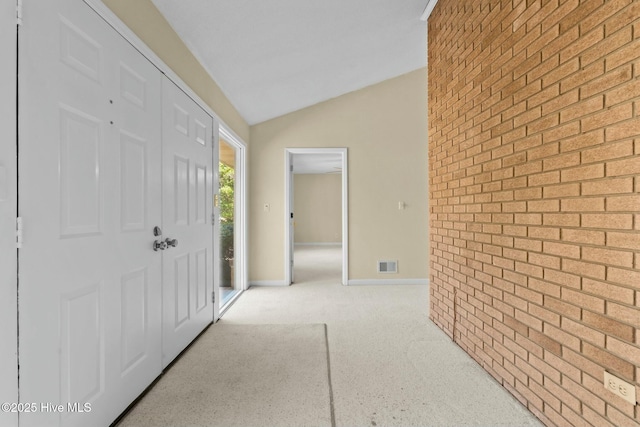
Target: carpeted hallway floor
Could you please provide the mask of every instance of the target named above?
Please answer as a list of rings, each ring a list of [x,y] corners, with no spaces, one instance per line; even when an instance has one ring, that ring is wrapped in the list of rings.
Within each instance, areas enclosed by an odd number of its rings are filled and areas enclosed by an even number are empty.
[[[238,420],[263,420],[245,425],[265,426],[324,425],[355,426],[542,426],[540,422],[484,371],[428,319],[428,286],[341,286],[340,281],[340,248],[324,246],[303,246],[295,249],[296,283],[289,287],[262,287],[249,289],[199,340],[207,340],[217,329],[243,325],[256,328],[274,325],[294,327],[326,325],[325,354],[327,365],[320,360],[321,350],[314,351],[314,362],[302,360],[318,383],[306,389],[294,384],[288,392],[294,398],[306,393],[319,403],[311,405],[319,415],[309,418],[298,413],[312,410],[302,405],[279,408],[269,396],[269,384],[273,383],[273,391],[283,392],[276,372],[249,371],[256,381],[268,386],[249,396],[240,396],[233,390],[229,394],[237,404],[228,404],[201,396],[202,402],[190,402],[182,407],[185,412],[197,411],[200,406],[219,405],[237,413]],[[280,356],[286,360],[279,370],[299,369],[301,358],[296,349],[318,346],[319,337],[308,341],[287,333],[290,338],[285,344],[275,342],[273,348],[282,347]],[[226,424],[218,417],[201,418],[195,423],[192,418],[173,415],[170,420],[155,419],[155,426],[209,426],[242,425],[228,422],[235,416],[228,411]],[[190,352],[196,351],[197,342],[170,371],[197,369],[198,362],[188,358]],[[134,421],[137,408],[123,421],[123,426],[150,425]],[[165,378],[138,405],[153,413],[153,405],[146,403]],[[239,358],[237,376],[248,372]],[[225,362],[226,369],[234,371],[234,364]],[[317,396],[317,390],[328,394],[324,399]],[[323,374],[327,384],[320,380]],[[247,381],[238,378],[238,384]],[[261,406],[259,402],[272,402]],[[176,423],[183,418],[184,424]]]

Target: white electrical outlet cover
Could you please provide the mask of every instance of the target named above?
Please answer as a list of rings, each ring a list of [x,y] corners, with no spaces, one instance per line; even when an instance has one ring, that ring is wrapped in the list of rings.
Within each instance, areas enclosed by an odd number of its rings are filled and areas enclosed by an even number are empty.
[[[605,371],[604,374],[604,384],[605,388],[628,402],[636,406],[636,392],[635,385],[629,383]]]

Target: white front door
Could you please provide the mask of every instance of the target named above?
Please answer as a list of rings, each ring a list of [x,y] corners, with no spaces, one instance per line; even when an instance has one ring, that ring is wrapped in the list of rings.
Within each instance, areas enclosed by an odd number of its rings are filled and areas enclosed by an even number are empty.
[[[176,245],[163,249],[163,366],[168,365],[213,319],[212,293],[213,289],[213,168],[213,118],[165,76],[163,82],[163,238]]]
[[[1,131],[0,150],[0,237],[0,300],[0,351],[0,402],[17,403],[18,397],[17,330],[17,256],[15,235],[16,231],[17,192],[16,187],[16,71],[17,57],[16,42],[17,36],[16,29],[15,2],[5,1],[0,6],[0,52],[3,52],[3,59],[0,63],[0,127]],[[0,426],[15,427],[18,423],[18,412],[0,411]]]
[[[25,20],[20,39],[20,213],[24,221],[24,243],[20,253],[19,321],[20,327],[20,402],[37,404],[35,411],[20,414],[20,426],[98,426],[110,424],[161,371],[161,253],[152,250],[153,228],[161,222],[161,79],[158,71],[80,0],[24,1]]]

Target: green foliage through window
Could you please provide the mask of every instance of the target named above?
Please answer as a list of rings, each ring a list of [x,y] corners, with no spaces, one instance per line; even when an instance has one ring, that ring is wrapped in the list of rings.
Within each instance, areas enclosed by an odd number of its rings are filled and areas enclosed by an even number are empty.
[[[219,198],[220,212],[220,232],[221,270],[222,287],[234,287],[233,280],[231,263],[234,257],[234,227],[235,175],[235,169],[221,162],[220,161],[219,166],[220,194]]]
[[[221,223],[234,223],[234,198],[235,176],[235,169],[223,163],[219,163],[220,183],[220,216]]]

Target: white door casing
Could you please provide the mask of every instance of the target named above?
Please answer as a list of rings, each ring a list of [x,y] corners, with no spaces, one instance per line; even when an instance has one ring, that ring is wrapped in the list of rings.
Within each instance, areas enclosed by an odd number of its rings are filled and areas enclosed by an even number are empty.
[[[162,105],[163,111],[163,239],[178,240],[175,247],[169,246],[163,252],[163,366],[167,366],[213,319],[212,293],[213,289],[213,170],[213,118],[167,78],[163,77]]]
[[[218,127],[219,135],[217,135],[215,147],[219,147],[219,139],[223,138],[228,145],[235,150],[234,215],[234,261],[235,285],[241,292],[247,289],[247,237],[246,222],[247,216],[246,199],[247,189],[246,184],[247,180],[246,161],[246,145],[228,128],[221,123]],[[220,208],[219,204],[214,208],[216,219],[214,233],[214,249],[216,253],[214,259],[217,264],[221,262],[219,250],[220,246]],[[214,191],[219,194],[219,167],[214,167]],[[222,302],[220,297],[217,292],[215,310],[215,319],[218,319]],[[219,165],[219,149],[215,149],[214,165]],[[220,279],[216,276],[216,284],[220,284]],[[219,292],[219,286],[216,286],[216,291]],[[239,294],[231,299],[232,302]],[[218,276],[222,269],[218,269]],[[231,305],[226,306],[225,310]]]
[[[295,204],[295,183],[293,165],[293,153],[288,152],[290,164],[289,171],[289,190],[288,194],[289,206],[288,212],[289,216],[289,236],[288,240],[289,244],[289,258],[290,278],[287,282],[291,284],[295,282],[295,222],[296,219],[294,210]]]
[[[23,403],[62,405],[61,413],[45,408],[21,415],[20,426],[62,425],[66,426],[109,425],[161,371],[161,254],[152,251],[153,227],[161,221],[161,148],[160,73],[80,0],[59,0],[47,2],[24,2],[26,17],[20,38],[20,214],[24,220],[24,244],[20,252],[20,398]]]
[[[285,236],[285,273],[284,286],[290,286],[294,281],[294,231],[295,221],[293,209],[294,209],[294,186],[293,153],[290,149],[286,149],[285,152]]]
[[[17,196],[16,125],[16,100],[17,92],[16,71],[17,61],[16,2],[6,1],[0,5],[0,50],[3,54],[3,60],[0,64],[0,126],[2,138],[0,145],[0,237],[0,274],[0,344],[0,402],[17,403],[18,399],[17,326],[17,266],[16,231]],[[18,412],[0,411],[0,426],[14,427],[18,425]]]
[[[213,227],[211,236],[212,238],[212,249],[213,259],[212,263],[213,273],[212,282],[213,280],[213,291],[215,301],[213,304],[213,323],[217,322],[220,318],[221,314],[221,295],[220,284],[221,280],[220,255],[220,195],[220,170],[219,166],[220,156],[220,124],[218,120],[214,118],[214,127],[212,132],[213,142],[211,157],[212,159],[212,211],[212,221]]]
[[[346,148],[285,148],[285,206],[284,210],[285,214],[285,222],[284,226],[285,232],[285,267],[284,271],[285,275],[285,285],[290,285],[293,281],[294,223],[295,217],[292,221],[290,214],[293,210],[293,186],[294,180],[293,176],[296,171],[292,171],[293,157],[296,154],[303,154],[308,155],[316,154],[320,155],[333,154],[337,154],[341,156],[342,222],[342,285],[348,285],[348,256],[349,252],[348,209],[348,160],[347,156],[348,152]]]

